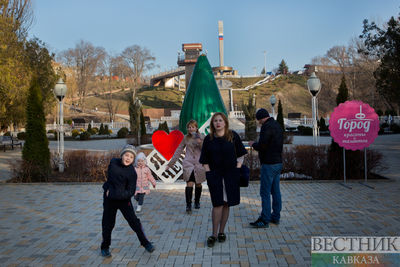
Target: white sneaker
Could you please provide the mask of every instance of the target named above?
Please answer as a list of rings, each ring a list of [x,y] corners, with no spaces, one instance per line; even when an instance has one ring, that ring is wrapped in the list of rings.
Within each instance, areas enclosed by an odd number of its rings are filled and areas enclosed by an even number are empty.
[[[138,205],[136,211],[138,213],[140,213],[142,209],[142,205]]]

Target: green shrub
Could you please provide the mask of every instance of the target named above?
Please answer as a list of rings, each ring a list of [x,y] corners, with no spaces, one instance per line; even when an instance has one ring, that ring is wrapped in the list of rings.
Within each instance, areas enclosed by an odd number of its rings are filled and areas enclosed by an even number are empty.
[[[94,129],[96,128],[92,128],[91,124],[89,122],[88,127],[86,131],[89,133],[91,134],[89,135],[93,135],[97,133],[96,132]]]
[[[80,133],[80,140],[89,140],[91,135],[88,131],[83,131],[85,132]]]
[[[127,127],[122,127],[118,132],[117,134],[118,138],[126,138],[127,134],[128,136],[129,131]]]
[[[74,129],[71,131],[72,137],[73,138],[75,139],[77,135],[78,137],[79,133],[79,130],[75,129]]]
[[[11,136],[11,132],[7,131],[4,135],[5,136]]]
[[[390,116],[397,116],[397,112],[394,110],[389,110],[391,109],[385,111],[385,113],[386,116],[392,115]]]
[[[107,135],[112,133],[112,131],[108,129],[108,125],[105,125],[104,130],[104,134],[108,134]]]
[[[90,134],[98,134],[99,133],[99,129],[97,127],[93,127],[92,129],[92,133]]]
[[[327,158],[329,163],[326,168],[327,174],[328,179],[343,179],[343,172],[344,174],[343,165],[343,148],[333,141],[327,152]],[[349,179],[360,179],[364,178],[364,150],[351,151],[353,150],[345,150],[346,166],[346,177]],[[368,173],[372,172],[374,169],[378,169],[382,167],[383,160],[383,155],[379,152],[371,149],[367,149],[367,163]]]
[[[327,125],[326,124],[325,120],[322,116],[318,122],[317,121],[320,131],[327,131],[329,130]]]
[[[17,138],[20,140],[25,140],[26,138],[26,133],[24,132],[21,132],[17,133]]]
[[[313,129],[310,127],[308,127],[300,125],[300,126],[297,127],[298,130],[301,135],[304,135],[309,136],[313,135]]]
[[[101,123],[99,131],[99,135],[102,135],[107,134],[109,133],[105,132],[105,129],[103,123]]]
[[[298,145],[290,148],[285,147],[282,154],[283,166],[282,173],[291,173],[303,174],[310,176],[314,179],[331,179],[329,180],[343,179],[343,151],[341,147],[334,145],[338,149],[332,150],[332,146],[324,145],[317,146],[303,145]],[[364,179],[364,151],[354,151],[346,150],[346,169],[347,179]],[[368,175],[369,175],[382,167],[383,157],[381,153],[375,150],[367,149],[367,161]]]
[[[400,125],[398,124],[393,124],[390,126],[390,130],[394,133],[400,133]]]

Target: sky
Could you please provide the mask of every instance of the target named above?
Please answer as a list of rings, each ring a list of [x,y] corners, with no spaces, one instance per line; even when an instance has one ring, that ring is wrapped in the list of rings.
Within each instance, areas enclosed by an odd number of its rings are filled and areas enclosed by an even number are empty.
[[[199,0],[70,0],[66,1],[54,0],[32,0],[35,19],[34,25],[30,28],[30,37],[37,37],[46,43],[51,51],[57,53],[69,48],[73,48],[81,40],[89,42],[96,46],[104,47],[109,54],[118,55],[127,47],[135,44],[148,48],[156,59],[158,67],[145,74],[149,75],[177,67],[177,54],[182,48],[182,43],[202,43],[211,66],[219,66],[218,29],[218,21],[222,20],[224,24],[224,65],[233,67],[241,75],[250,75],[259,74],[263,68],[266,60],[267,72],[277,68],[283,58],[291,71],[300,70],[316,56],[322,56],[332,47],[338,45],[348,45],[351,39],[361,34],[364,18],[382,24],[392,16],[397,17],[400,11],[400,2],[393,0],[290,0],[283,1],[257,0]]]

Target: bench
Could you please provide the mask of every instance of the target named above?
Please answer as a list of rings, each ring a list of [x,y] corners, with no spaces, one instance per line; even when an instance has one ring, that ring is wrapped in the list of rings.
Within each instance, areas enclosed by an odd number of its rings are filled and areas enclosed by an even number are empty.
[[[11,147],[12,150],[14,150],[14,146],[20,146],[21,150],[22,148],[22,142],[21,142],[17,139],[10,136],[0,136],[0,148],[4,148],[3,149],[5,153],[7,146]]]

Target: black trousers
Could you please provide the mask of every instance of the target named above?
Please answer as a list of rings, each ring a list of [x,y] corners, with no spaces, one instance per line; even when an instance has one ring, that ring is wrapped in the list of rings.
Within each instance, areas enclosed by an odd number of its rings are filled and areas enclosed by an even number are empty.
[[[101,245],[101,249],[106,249],[110,247],[111,241],[111,234],[114,227],[117,212],[118,208],[132,229],[136,234],[142,246],[146,246],[149,242],[144,233],[140,220],[136,216],[133,209],[132,204],[130,200],[112,200],[104,197],[103,205],[104,211],[103,209],[102,226],[102,232],[103,240]]]
[[[143,205],[145,193],[137,193],[134,198],[135,198],[136,202],[137,200],[139,205]]]

